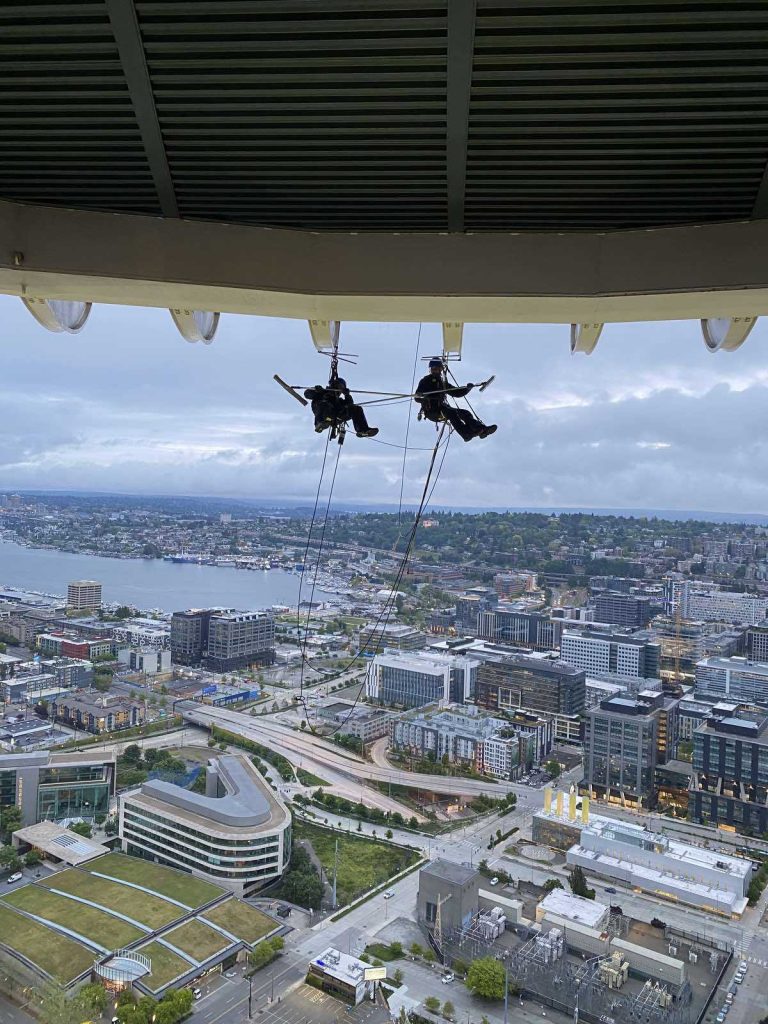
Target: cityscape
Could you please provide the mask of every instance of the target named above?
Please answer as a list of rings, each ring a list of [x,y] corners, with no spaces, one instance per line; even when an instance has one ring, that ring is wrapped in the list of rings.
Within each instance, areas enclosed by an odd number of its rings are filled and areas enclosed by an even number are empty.
[[[277,1021],[320,1010],[330,1020],[356,1006],[385,1020],[571,1018],[575,1004],[587,1019],[690,1024],[722,1018],[750,1022],[760,1011],[768,947],[763,925],[768,902],[768,526],[584,513],[466,513],[434,508],[421,519],[407,558],[397,513],[335,510],[318,540],[308,508],[210,500],[7,493],[0,495],[0,548],[23,580],[0,578],[0,780],[2,839],[3,998],[21,1011],[60,1023],[63,1014],[108,1013],[129,1024],[141,1004],[171,1017],[191,1013],[205,1024],[271,1012]],[[182,597],[211,572],[223,597],[256,580],[260,605],[167,606],[175,574]],[[137,604],[130,600],[133,564],[155,566]],[[59,560],[90,575],[60,583]]]
[[[18,0],[0,5],[0,323],[0,1024],[768,1024],[768,3],[712,0]]]

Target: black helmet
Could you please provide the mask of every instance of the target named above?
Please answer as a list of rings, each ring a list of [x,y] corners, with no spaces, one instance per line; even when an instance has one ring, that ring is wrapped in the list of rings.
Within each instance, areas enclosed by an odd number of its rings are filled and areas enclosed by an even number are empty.
[[[434,357],[429,360],[429,370],[435,367],[444,368],[444,364],[442,359],[438,357]]]
[[[335,383],[336,389],[346,391],[347,387],[346,381],[342,377],[337,377]]]

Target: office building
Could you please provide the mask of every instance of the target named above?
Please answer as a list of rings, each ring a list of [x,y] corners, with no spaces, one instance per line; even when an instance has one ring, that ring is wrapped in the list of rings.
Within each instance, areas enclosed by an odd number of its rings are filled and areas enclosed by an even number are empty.
[[[154,675],[171,671],[171,652],[158,647],[146,648],[122,647],[117,650],[118,663],[132,671],[149,675]]]
[[[115,793],[115,755],[99,751],[55,753],[43,751],[34,753],[19,753],[0,756],[0,806],[16,805],[20,807],[22,826],[31,825],[44,820],[63,822],[79,819],[92,820],[96,815],[109,814],[110,798]]]
[[[580,632],[565,629],[560,640],[560,660],[584,670],[591,677],[617,676],[624,678],[658,678],[660,669],[660,645],[647,639],[637,638],[627,634],[587,630]]]
[[[214,609],[191,609],[186,611],[173,612],[171,620],[170,645],[172,661],[177,664],[191,666],[199,666],[208,645],[208,637],[210,618],[218,611]]]
[[[448,705],[443,707],[427,708],[392,719],[390,723],[390,747],[399,752],[406,752],[419,758],[452,764],[461,764],[495,777],[508,780],[519,775],[521,759],[521,745],[517,736],[504,719],[485,714],[474,706]]]
[[[251,896],[267,883],[280,877],[291,857],[291,815],[280,797],[264,780],[246,756],[237,754],[212,758],[207,765],[205,794],[195,793],[168,782],[152,780],[121,796],[119,832],[124,852],[189,872],[194,875],[225,886],[240,896]]]
[[[603,701],[619,695],[627,693],[627,687],[621,684],[608,682],[600,679],[595,679],[587,675],[585,682],[585,710],[595,707]]]
[[[510,653],[495,655],[488,652],[477,673],[476,704],[491,711],[499,711],[521,707],[531,710],[553,714],[582,715],[585,707],[585,672],[560,661],[541,656]]]
[[[591,576],[589,580],[589,589],[592,594],[606,591],[625,594],[629,594],[635,589],[639,587],[643,581],[633,578],[612,576]]]
[[[463,703],[475,693],[478,664],[477,660],[461,656],[452,657],[424,651],[407,654],[389,653],[376,655],[368,669],[366,679],[366,694],[369,699],[384,705],[393,705],[408,708],[418,707],[440,701]]]
[[[16,671],[17,667],[24,664],[23,659],[0,652],[0,682],[13,677]]]
[[[67,590],[67,607],[74,610],[95,610],[101,607],[102,601],[102,584],[92,580],[70,581]]]
[[[118,625],[113,623],[110,628],[111,634],[117,645],[145,649],[156,648],[170,651],[170,626],[166,623],[144,618],[137,618],[124,621]]]
[[[655,691],[641,693],[638,698],[614,697],[589,710],[584,742],[584,788],[589,794],[610,801],[637,807],[654,808],[656,803],[655,772],[657,764],[662,764],[673,755],[676,741],[676,700]]]
[[[117,731],[143,724],[145,719],[145,708],[142,702],[120,697],[105,697],[94,699],[77,694],[66,693],[53,698],[49,705],[49,716],[75,729],[97,734]]]
[[[693,774],[689,796],[689,817],[697,822],[761,834],[768,832],[768,718],[767,714],[728,709],[712,715],[693,733]]]
[[[477,633],[479,638],[495,643],[506,643],[538,651],[551,651],[559,645],[564,621],[536,612],[527,612],[501,606],[498,609],[481,612],[477,622]]]
[[[672,613],[679,606],[683,618],[696,620],[726,622],[738,624],[756,625],[764,620],[768,611],[768,598],[761,598],[747,593],[724,591],[710,587],[706,589],[701,585],[689,581],[669,580],[666,585],[667,605]]]
[[[420,631],[405,625],[382,623],[368,623],[360,628],[358,635],[358,649],[365,656],[370,656],[387,650],[402,651],[411,651],[424,647],[424,636]]]
[[[523,571],[524,572],[499,572],[494,575],[493,582],[495,590],[499,598],[510,599],[518,597],[535,590],[537,585],[536,573]]]
[[[768,663],[768,626],[752,626],[746,630],[744,637],[744,653],[748,661]]]
[[[651,618],[651,597],[606,591],[597,594],[594,601],[596,621],[634,628],[645,626]]]
[[[703,659],[697,663],[695,676],[696,694],[710,695],[738,702],[753,702],[768,705],[768,664],[751,662],[744,658],[724,658],[713,657]]]
[[[269,666],[275,662],[274,615],[269,611],[241,611],[221,609],[192,609],[187,611],[173,613],[171,620],[170,646],[172,661],[178,664],[203,667],[216,672],[226,672],[256,664]]]
[[[387,966],[379,968],[333,947],[329,947],[318,957],[309,962],[308,969],[308,977],[319,989],[355,1007],[365,999],[373,1000],[376,981],[387,977]]]
[[[203,667],[214,672],[227,672],[256,665],[273,665],[275,657],[275,631],[274,616],[271,611],[237,611],[213,614],[210,619],[208,631],[208,646],[202,660]]]

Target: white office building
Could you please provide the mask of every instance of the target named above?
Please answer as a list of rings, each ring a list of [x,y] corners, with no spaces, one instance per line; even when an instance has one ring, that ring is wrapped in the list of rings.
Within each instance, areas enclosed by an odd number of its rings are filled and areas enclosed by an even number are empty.
[[[689,581],[668,581],[667,589],[669,593],[667,605],[673,612],[679,604],[681,616],[686,619],[729,622],[738,624],[755,625],[763,621],[768,613],[768,599],[745,593],[726,591],[712,588],[702,589],[700,584],[693,584]]]
[[[389,652],[375,656],[369,667],[366,679],[366,694],[369,699],[385,705],[396,705],[411,708],[441,701],[463,703],[474,694],[479,661],[470,657],[444,655],[427,652],[415,652],[407,653]]]
[[[620,633],[565,630],[561,636],[560,659],[594,677],[657,678],[659,672],[660,644]]]
[[[705,695],[721,696],[736,702],[754,702],[764,704],[768,703],[768,664],[751,662],[739,657],[727,658],[709,657],[696,662],[696,692]]]
[[[283,802],[244,755],[224,755],[210,760],[206,772],[206,793],[199,794],[162,780],[151,780],[120,797],[120,835],[123,850],[130,854],[183,870],[229,888],[241,897],[251,896],[267,883],[280,877],[291,856],[291,815]]]

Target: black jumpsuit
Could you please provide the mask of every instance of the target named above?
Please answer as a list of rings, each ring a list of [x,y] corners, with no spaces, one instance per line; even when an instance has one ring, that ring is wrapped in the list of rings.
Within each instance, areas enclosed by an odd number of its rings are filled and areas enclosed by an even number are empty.
[[[484,428],[484,424],[467,410],[449,405],[446,397],[462,398],[471,391],[471,386],[457,387],[448,387],[441,378],[430,373],[421,379],[416,389],[416,399],[420,402],[424,416],[435,423],[445,418],[465,442],[474,439]]]
[[[363,408],[355,403],[346,388],[331,388],[326,386],[318,385],[305,391],[304,396],[311,401],[312,410],[315,417],[315,429],[319,432],[328,427],[341,425],[351,419],[354,428],[357,434],[367,434],[370,429]]]

